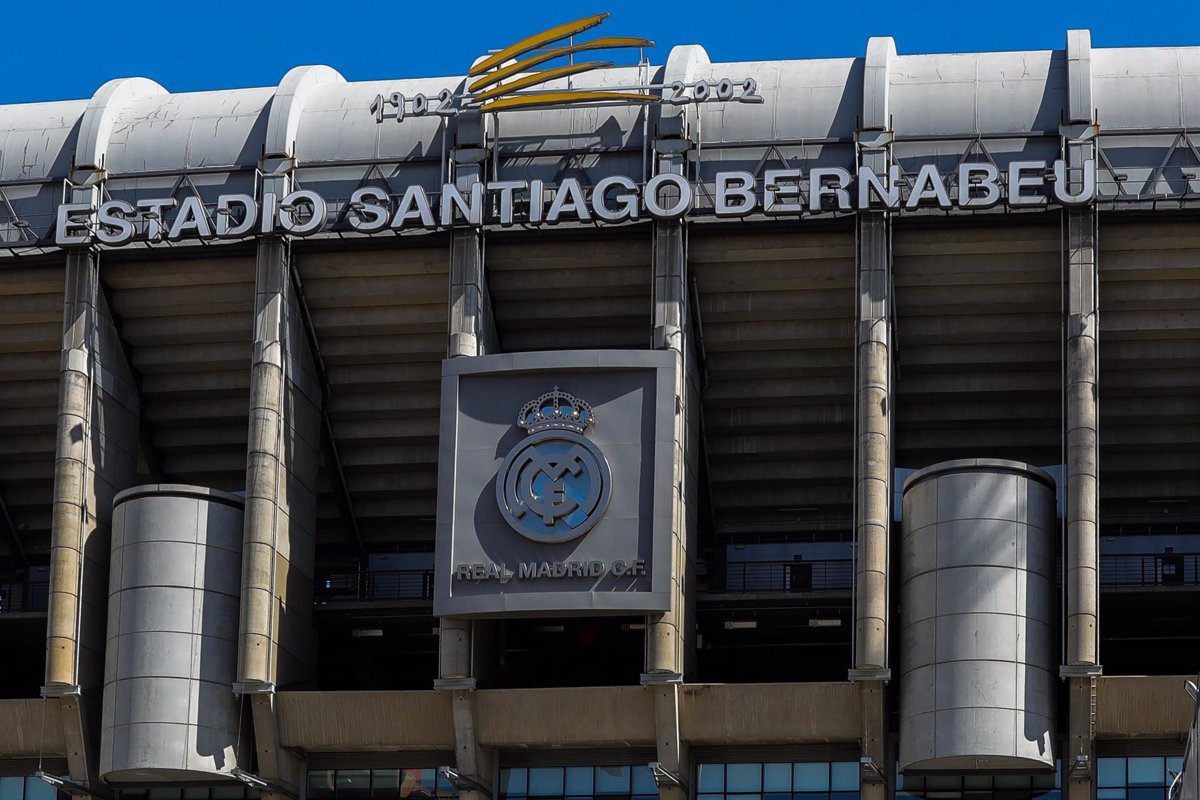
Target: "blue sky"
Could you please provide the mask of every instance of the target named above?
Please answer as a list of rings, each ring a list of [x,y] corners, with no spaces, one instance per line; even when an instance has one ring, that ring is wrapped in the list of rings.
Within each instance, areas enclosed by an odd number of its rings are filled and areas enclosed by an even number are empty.
[[[640,35],[657,41],[651,59],[660,64],[672,44],[702,44],[714,61],[858,56],[871,35],[893,35],[901,53],[1062,48],[1067,28],[1090,27],[1094,46],[1200,45],[1200,1],[1117,1],[939,0],[825,0],[821,2],[724,2],[665,0],[535,0],[434,2],[345,0],[232,0],[165,0],[106,3],[95,0],[6,0],[0,51],[0,104],[89,97],[99,85],[112,78],[136,75],[152,78],[173,92],[274,85],[292,65],[319,63],[335,67],[349,80],[462,74],[475,56],[554,24],[606,10],[613,14],[601,30],[607,35]]]

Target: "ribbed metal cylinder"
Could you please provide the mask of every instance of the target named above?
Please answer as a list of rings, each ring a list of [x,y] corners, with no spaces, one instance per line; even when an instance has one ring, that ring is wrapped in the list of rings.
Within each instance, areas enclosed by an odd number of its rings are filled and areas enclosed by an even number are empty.
[[[917,472],[904,485],[901,560],[900,770],[985,770],[1053,768],[1054,760],[1056,662],[1054,648],[1055,487],[1052,477],[1040,469],[1018,462],[980,459],[945,462]]]
[[[173,485],[148,485],[122,491],[114,500],[107,640],[100,762],[100,775],[109,782],[210,780],[238,766],[238,704],[231,688],[236,679],[243,513],[244,500],[237,496],[200,487]]]

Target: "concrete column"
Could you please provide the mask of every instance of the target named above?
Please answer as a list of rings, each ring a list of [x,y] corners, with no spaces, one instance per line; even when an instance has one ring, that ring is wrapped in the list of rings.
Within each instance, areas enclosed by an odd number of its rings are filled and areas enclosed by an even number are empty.
[[[62,698],[71,777],[78,781],[95,780],[95,750],[103,679],[112,502],[116,493],[136,483],[140,404],[136,389],[101,290],[98,255],[87,248],[67,252],[52,525],[46,668],[43,696]],[[92,196],[93,189],[82,189],[74,194]],[[87,198],[76,197],[74,202],[87,202]]]
[[[1095,679],[1101,672],[1098,657],[1098,343],[1099,305],[1096,251],[1098,219],[1094,205],[1066,210],[1066,276],[1064,321],[1066,477],[1066,533],[1064,559],[1066,575],[1066,662],[1059,672],[1066,681],[1069,701],[1068,744],[1063,760],[1068,775],[1067,794],[1068,800],[1090,800],[1094,773]],[[1084,161],[1096,158],[1095,139],[1098,129],[1092,97],[1089,31],[1075,30],[1067,33],[1069,119],[1061,132],[1071,191],[1078,191]]]
[[[256,268],[255,335],[251,365],[251,403],[248,441],[239,652],[238,691],[250,695],[260,773],[263,778],[291,788],[301,785],[302,761],[272,744],[276,738],[273,694],[277,685],[302,684],[310,679],[312,659],[312,578],[315,543],[316,502],[320,439],[320,389],[300,318],[291,275],[289,242],[274,236],[259,239]],[[265,191],[283,191],[286,178],[275,176],[264,180]]]
[[[255,305],[255,340],[251,368],[251,401],[247,464],[239,682],[246,685],[273,685],[307,681],[311,659],[312,564],[314,555],[316,486],[320,439],[320,394],[293,290],[288,242],[275,238],[261,238],[258,247]]]
[[[672,350],[677,356],[675,395],[678,399],[675,425],[672,524],[671,572],[672,582],[672,608],[663,614],[652,618],[647,628],[647,647],[646,682],[680,681],[694,658],[691,629],[694,625],[690,607],[694,599],[687,585],[692,572],[689,566],[689,553],[694,554],[695,525],[688,525],[687,500],[689,450],[687,345],[687,270],[684,227],[681,222],[656,222],[653,235],[654,281],[652,343],[655,349]]]
[[[676,368],[671,561],[671,608],[664,614],[648,618],[647,632],[645,684],[682,682],[686,674],[694,670],[695,654],[694,573],[697,527],[696,503],[689,502],[698,483],[699,423],[699,391],[692,378],[696,373],[689,334],[689,286],[686,226],[680,221],[656,221],[653,228],[652,347],[676,353]],[[693,116],[702,112],[695,106],[662,106],[653,129],[653,173],[689,175],[689,152],[693,146]],[[672,48],[664,67],[663,82],[691,81],[696,71],[711,62],[704,48],[691,45]],[[659,731],[660,760],[664,763],[682,758],[677,729]],[[686,761],[678,764],[682,775],[687,776]],[[671,790],[661,789],[665,798]]]
[[[856,217],[856,258],[858,303],[856,321],[854,537],[856,557],[854,659],[850,677],[860,681],[862,717],[862,755],[875,765],[863,775],[890,775],[885,744],[888,718],[884,682],[890,679],[888,650],[890,539],[893,479],[892,452],[892,257],[890,212],[866,209]],[[884,37],[869,39],[865,62],[862,128],[857,134],[859,163],[885,176],[891,164],[890,67],[896,55],[894,40]],[[871,781],[862,783],[863,800],[883,800],[887,795],[887,783]]]
[[[292,792],[303,784],[304,761],[279,745],[274,695],[277,686],[310,681],[313,652],[312,595],[318,467],[321,442],[321,388],[306,335],[292,278],[291,246],[275,225],[275,234],[260,236],[257,245],[253,343],[250,368],[250,403],[243,544],[238,679],[234,691],[248,696],[260,777]],[[294,189],[296,135],[309,93],[318,85],[345,82],[339,73],[326,66],[299,66],[289,71],[277,87],[270,104],[260,168],[262,198],[273,196],[273,202],[264,203],[264,216]],[[264,793],[264,799],[275,800],[275,793]]]
[[[467,619],[441,618],[439,622],[439,670],[435,688],[452,691],[457,765],[458,772],[481,786],[490,787],[494,753],[480,745],[476,734],[475,688],[483,657],[492,662],[492,648],[478,645],[480,641],[492,642],[492,637],[481,635],[487,623]],[[448,314],[448,358],[473,357],[496,352],[497,342],[485,269],[483,230],[476,227],[456,227],[452,233]],[[470,195],[473,186],[485,181],[488,149],[487,120],[477,113],[457,117],[450,123],[452,180],[465,197]],[[486,800],[486,793],[476,788],[461,788],[458,793],[460,800]]]

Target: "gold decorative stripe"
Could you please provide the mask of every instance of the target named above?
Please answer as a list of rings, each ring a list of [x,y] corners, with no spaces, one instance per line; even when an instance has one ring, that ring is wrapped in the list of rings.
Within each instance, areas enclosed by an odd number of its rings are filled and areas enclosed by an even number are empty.
[[[584,103],[608,101],[656,103],[661,99],[656,95],[633,93],[594,91],[560,91],[500,98],[482,105],[480,110],[489,111],[523,108],[531,108],[548,105],[567,105],[577,103]]]
[[[574,45],[555,48],[543,52],[488,73],[469,85],[468,90],[473,92],[519,73],[526,72],[533,67],[550,60],[577,53],[594,50],[628,48],[651,48],[655,42],[637,37],[603,37],[594,40]]]
[[[504,95],[519,90],[560,78],[565,77],[600,68],[606,68],[612,66],[611,62],[594,61],[564,66],[530,74],[476,95],[473,100],[480,102]]]
[[[506,61],[519,56],[529,51],[553,42],[572,36],[597,26],[611,14],[606,12],[556,26],[526,38],[504,49],[473,66],[468,73],[468,77],[478,75]]]

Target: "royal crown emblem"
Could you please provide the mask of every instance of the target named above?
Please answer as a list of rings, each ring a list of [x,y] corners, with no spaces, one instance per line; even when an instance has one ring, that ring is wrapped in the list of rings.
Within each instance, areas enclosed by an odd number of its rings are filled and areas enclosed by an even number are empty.
[[[515,531],[531,540],[546,543],[566,542],[582,536],[599,522],[608,504],[611,488],[611,473],[606,459],[597,446],[583,435],[596,421],[591,404],[556,387],[525,404],[518,414],[517,425],[529,434],[504,460],[496,477],[496,497],[502,516]]]

